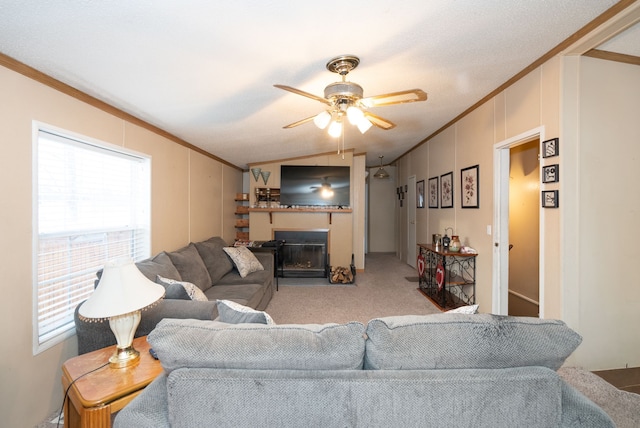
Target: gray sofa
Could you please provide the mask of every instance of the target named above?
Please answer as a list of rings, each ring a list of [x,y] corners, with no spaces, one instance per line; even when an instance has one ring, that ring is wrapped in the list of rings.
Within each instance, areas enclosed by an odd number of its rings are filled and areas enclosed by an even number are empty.
[[[265,269],[250,273],[243,278],[231,259],[222,249],[228,245],[221,237],[214,237],[204,241],[190,244],[174,252],[162,252],[152,258],[136,263],[141,272],[152,281],[157,282],[158,275],[164,278],[192,283],[202,290],[209,301],[193,301],[180,284],[164,284],[166,289],[165,298],[155,306],[142,312],[141,322],[136,331],[135,338],[149,334],[160,320],[167,318],[214,320],[218,315],[216,299],[230,300],[252,308],[261,310],[265,308],[273,296],[274,288],[274,261],[271,253],[255,253],[256,257]],[[78,353],[82,354],[98,349],[116,344],[115,338],[109,327],[108,322],[89,322],[79,318],[78,311],[82,303],[75,309],[75,323],[78,342]]]
[[[562,380],[555,372],[581,341],[581,337],[560,321],[487,315],[440,314],[424,316],[398,316],[371,320],[366,327],[357,321],[345,324],[299,325],[228,324],[215,321],[164,319],[148,337],[165,371],[115,417],[115,428],[136,427],[423,427],[545,427],[584,427],[603,428],[615,426],[606,413]]]

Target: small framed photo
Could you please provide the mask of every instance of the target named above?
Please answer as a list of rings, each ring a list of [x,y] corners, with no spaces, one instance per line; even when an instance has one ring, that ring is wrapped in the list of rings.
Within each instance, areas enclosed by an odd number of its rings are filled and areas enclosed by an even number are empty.
[[[439,204],[438,205],[439,193],[439,179],[437,176],[429,179],[428,182],[428,208],[438,208]]]
[[[558,190],[552,190],[548,191],[543,191],[541,192],[542,196],[542,207],[545,208],[558,208],[559,204],[558,195]]]
[[[542,142],[542,157],[545,158],[551,157],[558,156],[559,152],[559,138],[553,138],[555,139],[550,139]]]
[[[426,181],[422,180],[416,183],[416,204],[417,208],[424,208],[425,206],[425,182]]]
[[[479,165],[473,165],[475,166],[468,167],[461,170],[461,208],[479,208]]]
[[[441,208],[453,208],[453,172],[449,172],[440,176],[440,185],[441,193],[440,191],[441,200],[440,204]]]
[[[559,181],[559,167],[558,163],[553,165],[545,166],[542,169],[542,183],[551,183]]]

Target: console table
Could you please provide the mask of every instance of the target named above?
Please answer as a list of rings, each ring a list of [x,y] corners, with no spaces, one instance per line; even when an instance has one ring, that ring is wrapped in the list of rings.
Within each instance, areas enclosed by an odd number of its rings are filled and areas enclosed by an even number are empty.
[[[418,244],[419,253],[418,258],[419,290],[442,310],[448,310],[467,305],[475,304],[476,274],[476,260],[477,254],[444,251],[440,249],[436,250],[435,246],[430,244]]]

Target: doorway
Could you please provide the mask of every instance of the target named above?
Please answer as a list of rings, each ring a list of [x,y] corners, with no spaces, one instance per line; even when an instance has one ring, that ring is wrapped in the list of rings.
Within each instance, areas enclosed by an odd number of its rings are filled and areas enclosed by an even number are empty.
[[[533,316],[544,317],[544,280],[541,274],[543,270],[544,250],[543,218],[541,214],[540,193],[540,163],[538,159],[539,146],[544,139],[544,127],[539,127],[494,145],[494,232],[492,313],[503,315],[510,314],[510,299],[512,303],[511,312],[525,311]],[[534,272],[533,279],[524,278]],[[526,194],[526,203],[519,200]],[[517,179],[512,179],[512,174],[517,174]],[[514,166],[512,170],[512,153]],[[531,257],[532,252],[536,253]]]
[[[510,148],[509,219],[509,242],[508,315],[539,317],[539,233],[540,195],[539,140],[537,138]]]

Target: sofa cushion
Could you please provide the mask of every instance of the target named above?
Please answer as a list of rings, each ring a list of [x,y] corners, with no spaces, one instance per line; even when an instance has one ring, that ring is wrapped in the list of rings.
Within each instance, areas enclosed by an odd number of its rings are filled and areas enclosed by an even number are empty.
[[[135,263],[139,270],[150,280],[155,282],[157,275],[177,280],[181,280],[180,274],[165,251],[161,252],[151,259],[148,259]]]
[[[180,249],[179,250],[167,253],[180,275],[180,279],[194,284],[203,291],[211,287],[212,283],[210,276],[207,269],[194,244],[190,243],[189,245]]]
[[[209,273],[212,284],[216,284],[223,276],[232,271],[234,266],[232,261],[223,249],[228,245],[221,237],[214,237],[202,242],[195,243],[196,248],[200,255]]]
[[[158,274],[156,282],[162,285],[166,289],[169,287],[181,287],[187,296],[188,299],[198,301],[208,301],[208,299],[204,292],[193,284],[185,281],[179,281],[163,277]]]
[[[455,313],[470,314],[474,314],[478,313],[478,311],[479,305],[475,304],[471,305],[463,306],[453,309],[446,311],[446,313]]]
[[[362,369],[364,350],[364,325],[358,322],[351,322],[346,324],[302,325],[229,324],[214,321],[163,319],[148,337],[149,342],[156,352],[164,368],[168,372],[180,367],[281,370],[281,369],[304,370],[337,370]]]
[[[217,307],[219,315],[219,321],[230,324],[251,323],[257,323],[271,325],[275,324],[272,318],[265,311],[259,311],[241,304],[228,300],[217,300]]]
[[[582,337],[566,326],[562,321],[523,317],[510,317],[487,314],[466,314],[446,313],[426,316],[398,316],[371,320],[367,327],[367,336],[365,362],[365,369],[416,369],[475,368],[484,369],[529,366],[542,366],[557,370],[581,342]]]
[[[241,277],[244,278],[251,273],[264,270],[264,268],[253,253],[248,248],[240,246],[241,247],[226,247],[223,249],[229,256],[240,274]]]

